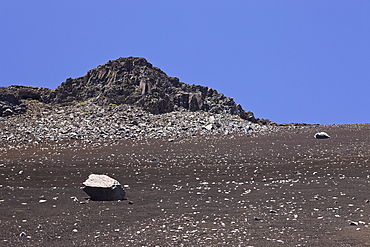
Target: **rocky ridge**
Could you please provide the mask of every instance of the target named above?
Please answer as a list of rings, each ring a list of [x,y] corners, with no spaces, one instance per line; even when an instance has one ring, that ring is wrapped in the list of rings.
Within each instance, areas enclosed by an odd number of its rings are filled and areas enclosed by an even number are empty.
[[[110,61],[89,71],[83,76],[75,79],[69,78],[54,90],[43,88],[19,86],[13,86],[5,88],[0,88],[0,116],[7,116],[17,113],[22,113],[26,111],[25,100],[34,100],[54,106],[57,105],[69,105],[75,102],[84,102],[88,101],[100,106],[125,104],[140,107],[145,111],[154,114],[158,114],[184,110],[194,112],[199,111],[203,111],[216,114],[231,114],[254,123],[261,123],[263,124],[272,123],[268,120],[255,118],[252,112],[246,112],[240,105],[235,103],[233,99],[220,94],[215,90],[211,88],[197,85],[189,85],[179,81],[177,77],[169,77],[162,71],[158,68],[154,67],[143,58],[129,57]]]
[[[56,142],[71,145],[71,141],[89,143],[97,146],[107,142],[114,143],[122,140],[164,139],[171,142],[186,137],[205,135],[250,134],[276,130],[279,128],[269,121],[255,118],[252,112],[246,112],[230,98],[226,97],[215,90],[207,87],[186,84],[173,77],[169,77],[159,69],[154,67],[143,58],[134,58],[130,57],[108,62],[89,71],[82,77],[67,80],[54,90],[38,87],[12,86],[0,89],[0,141],[10,149],[26,147],[35,144]]]
[[[236,116],[225,113],[216,114],[202,111],[191,112],[186,110],[175,111],[161,114],[154,114],[146,111],[139,107],[124,104],[100,106],[91,102],[75,102],[65,106],[52,106],[34,100],[22,102],[28,110],[24,113],[6,117],[0,117],[0,141],[9,148],[20,148],[39,143],[50,143],[54,142],[72,145],[71,141],[87,143],[94,145],[100,145],[107,142],[112,143],[123,140],[163,139],[170,142],[178,140],[182,138],[206,135],[223,135],[236,134],[249,135],[269,131],[275,131],[282,127],[254,123]]]

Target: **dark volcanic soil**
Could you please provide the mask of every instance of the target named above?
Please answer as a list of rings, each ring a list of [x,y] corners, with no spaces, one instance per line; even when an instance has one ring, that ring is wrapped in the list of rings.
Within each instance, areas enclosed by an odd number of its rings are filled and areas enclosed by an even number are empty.
[[[191,137],[170,142],[166,140],[121,141],[115,144],[93,148],[77,142],[75,147],[69,147],[58,144],[36,144],[25,150],[5,149],[0,157],[0,246],[7,246],[319,246],[370,246],[370,195],[368,186],[370,181],[370,125],[314,126],[251,136],[229,135]],[[82,183],[90,173],[106,174],[120,181],[126,188],[127,201],[87,201],[87,196],[81,189]],[[324,140],[313,139],[313,135],[320,131],[325,131],[333,138]]]

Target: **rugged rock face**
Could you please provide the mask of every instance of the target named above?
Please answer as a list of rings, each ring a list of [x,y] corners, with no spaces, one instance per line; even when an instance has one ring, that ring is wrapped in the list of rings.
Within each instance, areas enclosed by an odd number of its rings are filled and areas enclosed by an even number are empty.
[[[147,111],[154,114],[166,113],[174,111],[183,110],[196,111],[201,110],[213,113],[225,113],[238,116],[255,123],[261,123],[265,124],[270,121],[266,120],[256,119],[252,112],[246,112],[240,105],[235,103],[233,99],[220,94],[215,90],[211,88],[197,85],[190,85],[180,82],[178,78],[174,77],[169,77],[162,71],[158,68],[154,67],[143,58],[129,57],[110,61],[87,72],[84,76],[75,79],[69,78],[54,90],[30,87],[13,86],[3,90],[14,92],[8,93],[0,94],[0,101],[8,102],[6,108],[0,112],[0,116],[4,115],[8,105],[13,106],[17,106],[21,105],[21,100],[29,98],[38,100],[45,103],[56,104],[69,104],[74,101],[78,101],[82,102],[87,101],[100,105],[113,105],[126,104],[138,106]],[[21,113],[24,110],[16,110]]]
[[[22,113],[26,111],[26,104],[23,103],[23,100],[31,100],[44,101],[48,98],[51,91],[50,89],[42,88],[38,87],[16,86],[11,86],[9,87],[0,87],[0,116],[7,116],[12,115],[16,113]]]
[[[171,112],[181,108],[193,111],[203,110],[215,113],[228,113],[233,115],[237,115],[256,123],[256,120],[251,112],[245,112],[240,105],[236,104],[232,98],[225,97],[223,94],[218,94],[216,90],[207,87],[190,85],[180,82],[178,78],[174,77],[169,77],[162,71],[158,68],[154,67],[143,58],[138,58],[130,57],[128,58],[120,58],[114,61],[110,61],[96,68],[89,71],[82,77],[74,79],[69,78],[66,82],[62,83],[55,91],[51,93],[50,101],[57,103],[66,103],[74,100],[83,101],[91,100],[100,105],[113,104],[130,104],[142,107],[143,109],[155,114]]]

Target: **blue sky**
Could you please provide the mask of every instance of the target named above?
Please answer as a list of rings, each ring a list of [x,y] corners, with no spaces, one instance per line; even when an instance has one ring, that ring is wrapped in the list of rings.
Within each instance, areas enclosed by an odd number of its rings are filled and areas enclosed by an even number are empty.
[[[182,82],[212,87],[241,104],[245,110],[254,112],[256,117],[267,118],[278,123],[297,122],[329,124],[356,123],[370,123],[370,1],[314,0],[310,1],[218,0],[207,1],[203,0],[183,1],[165,0],[127,1],[67,0],[61,1],[39,0],[0,0],[0,86],[27,85],[55,88],[69,77],[75,78],[83,75],[89,70],[110,60],[130,56],[144,57],[156,67],[161,68],[167,75],[178,77]]]

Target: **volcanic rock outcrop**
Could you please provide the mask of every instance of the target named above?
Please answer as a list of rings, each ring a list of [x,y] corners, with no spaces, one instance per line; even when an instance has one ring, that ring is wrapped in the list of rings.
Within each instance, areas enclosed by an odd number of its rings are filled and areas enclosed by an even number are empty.
[[[37,87],[17,86],[11,86],[9,87],[0,87],[0,116],[8,116],[17,113],[22,113],[26,111],[26,104],[23,103],[24,100],[31,100],[44,101],[48,98],[51,91],[50,89]]]
[[[75,79],[69,78],[54,90],[31,87],[13,86],[6,88],[0,88],[0,102],[7,102],[2,104],[2,109],[0,109],[0,116],[11,115],[10,111],[20,112],[24,111],[21,100],[28,98],[51,104],[68,104],[75,101],[83,102],[88,101],[100,105],[113,105],[126,104],[138,106],[147,111],[154,114],[166,113],[174,111],[183,110],[196,111],[201,110],[213,113],[227,113],[255,123],[259,122],[265,124],[270,121],[262,119],[256,119],[252,112],[246,112],[240,105],[235,103],[233,99],[220,94],[215,90],[211,88],[198,85],[190,85],[180,82],[178,78],[174,77],[169,77],[162,71],[158,68],[154,67],[143,58],[131,57],[110,61],[89,71],[83,76]],[[20,109],[14,107],[19,105]]]

